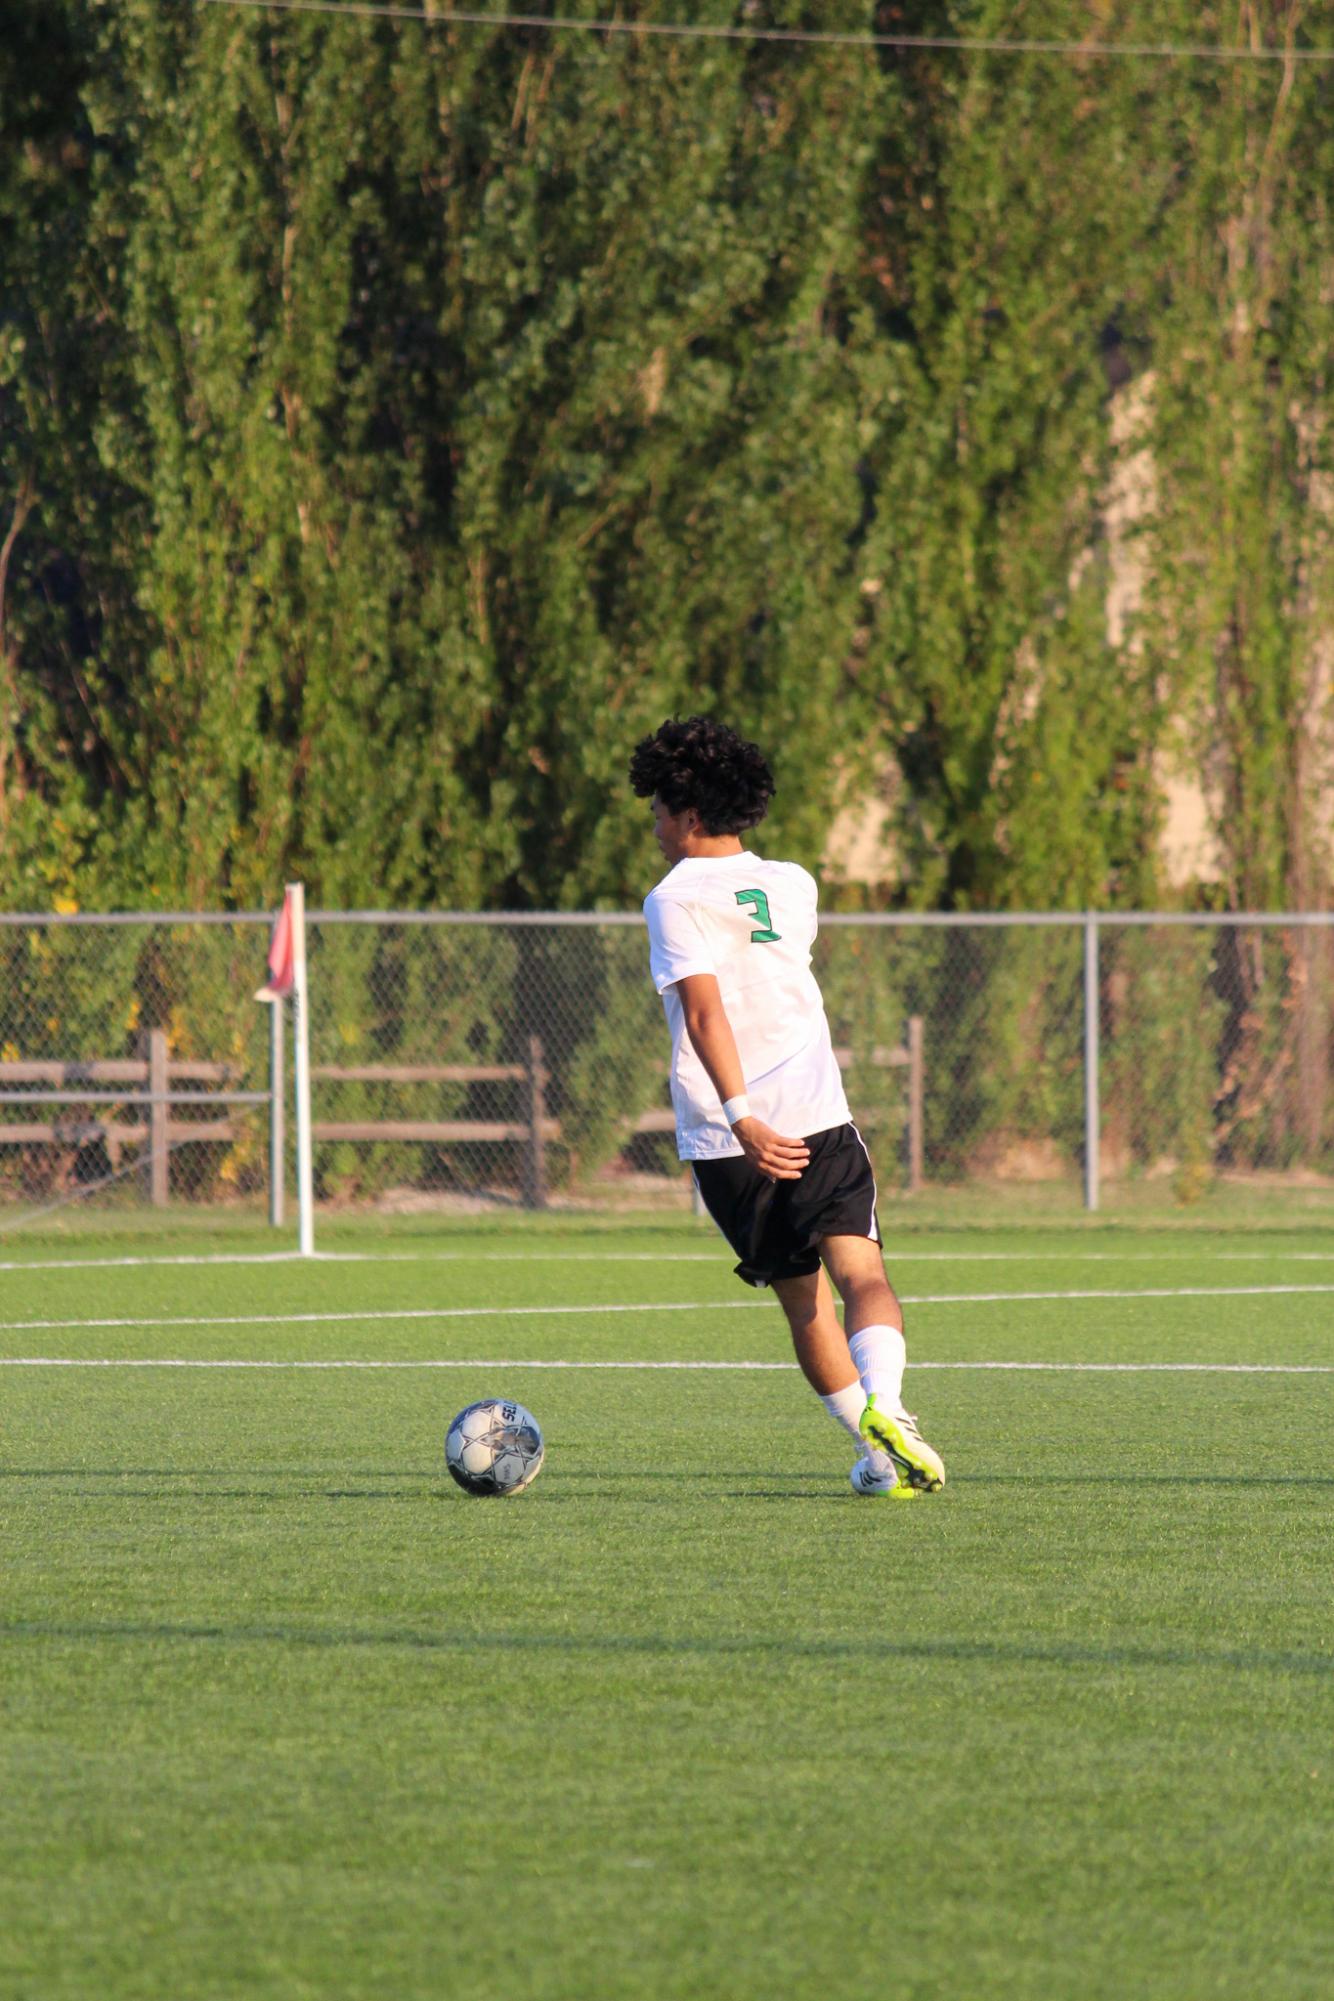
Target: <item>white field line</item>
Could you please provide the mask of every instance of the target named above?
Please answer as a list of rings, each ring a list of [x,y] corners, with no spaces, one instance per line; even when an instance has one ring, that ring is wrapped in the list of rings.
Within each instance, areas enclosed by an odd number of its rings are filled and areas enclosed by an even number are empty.
[[[620,1303],[585,1306],[559,1305],[502,1307],[424,1308],[331,1313],[263,1314],[145,1318],[42,1319],[0,1322],[0,1332],[156,1328],[188,1328],[357,1324],[487,1318],[585,1316],[663,1311],[678,1312],[752,1309],[765,1303],[758,1299],[734,1299],[717,1302],[671,1302],[658,1306]]]
[[[223,1253],[0,1261],[0,1273],[18,1272],[174,1268],[289,1264],[392,1264],[512,1263],[516,1262],[667,1265],[692,1264],[722,1265],[726,1252],[655,1252],[651,1253],[547,1251],[538,1242],[512,1251],[439,1251],[405,1252],[317,1251],[311,1261],[292,1250],[252,1253]],[[887,1247],[887,1262],[894,1266],[909,1262],[957,1265],[984,1263],[1097,1263],[1134,1264],[1206,1259],[1212,1263],[1334,1263],[1334,1251],[1290,1251],[1269,1247],[1251,1251],[1219,1251],[1198,1245],[1145,1252],[1093,1251],[966,1251],[929,1252]]]
[[[411,1360],[389,1359],[205,1359],[170,1357],[148,1358],[69,1358],[39,1357],[0,1357],[0,1367],[35,1368],[296,1371],[501,1371],[794,1372],[797,1364],[785,1361],[604,1359],[600,1360],[496,1358],[480,1359],[435,1358]],[[1334,1375],[1334,1364],[1111,1363],[1003,1360],[951,1361],[922,1360],[912,1363],[913,1370],[1136,1374]]]
[[[1264,1285],[1082,1289],[924,1295],[901,1294],[903,1304],[932,1305],[1066,1301],[1251,1297],[1256,1296],[1321,1295],[1334,1293],[1334,1283]]]
[[[215,1316],[52,1318],[0,1321],[0,1333],[27,1331],[71,1331],[230,1327],[358,1324],[556,1316],[594,1317],[609,1314],[754,1310],[768,1305],[762,1297],[710,1301],[614,1303],[575,1305],[432,1307],[347,1312],[269,1313]],[[1334,1284],[1293,1284],[1265,1286],[1068,1290],[1049,1292],[967,1293],[903,1296],[904,1304],[919,1306],[1083,1301],[1310,1295],[1334,1294]]]

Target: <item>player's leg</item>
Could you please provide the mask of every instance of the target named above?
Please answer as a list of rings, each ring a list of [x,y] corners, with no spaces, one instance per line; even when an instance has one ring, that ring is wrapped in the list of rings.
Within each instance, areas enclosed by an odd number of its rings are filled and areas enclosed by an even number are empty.
[[[862,1436],[892,1458],[904,1478],[915,1488],[931,1491],[943,1485],[946,1471],[938,1453],[922,1437],[915,1418],[902,1406],[902,1382],[906,1357],[902,1310],[886,1275],[879,1245],[869,1237],[830,1234],[821,1240],[821,1255],[844,1302],[848,1352],[868,1399],[859,1423]]]
[[[836,1313],[833,1294],[823,1269],[812,1273],[773,1281],[773,1287],[788,1321],[797,1360],[810,1386],[821,1396],[837,1395],[849,1390],[860,1392],[860,1376],[850,1357],[848,1343]]]
[[[738,1257],[737,1274],[752,1285],[772,1284],[788,1320],[799,1365],[831,1417],[855,1440],[869,1470],[869,1483],[858,1488],[864,1492],[912,1493],[912,1488],[897,1486],[892,1460],[877,1448],[868,1446],[858,1426],[867,1399],[836,1312],[830,1284],[819,1262],[813,1233],[795,1244],[788,1209],[792,1184],[776,1184],[759,1173],[747,1160],[730,1156],[693,1163],[695,1179],[708,1212]]]
[[[859,1426],[867,1399],[836,1312],[832,1290],[822,1268],[813,1273],[774,1281],[773,1288],[787,1317],[798,1365],[832,1419],[853,1439],[866,1460],[854,1469],[854,1485],[858,1471],[864,1474],[858,1490],[869,1495],[885,1493],[907,1496],[914,1491],[909,1483],[897,1488],[893,1462],[885,1452],[865,1440]]]
[[[901,1403],[902,1380],[906,1359],[902,1309],[886,1274],[880,1247],[873,1239],[864,1236],[830,1235],[821,1239],[821,1255],[845,1306],[844,1327],[852,1360],[867,1391],[876,1393],[882,1403],[896,1409]]]

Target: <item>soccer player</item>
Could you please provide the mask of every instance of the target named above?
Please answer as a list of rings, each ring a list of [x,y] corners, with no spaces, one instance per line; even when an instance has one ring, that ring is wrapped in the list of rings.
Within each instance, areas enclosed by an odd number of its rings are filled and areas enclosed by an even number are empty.
[[[663,1000],[672,1039],[671,1085],[680,1157],[691,1165],[703,1202],[739,1259],[737,1274],[753,1286],[772,1286],[787,1317],[799,1366],[832,1418],[858,1442],[852,1485],[861,1494],[911,1498],[944,1485],[944,1464],[901,1403],[906,1352],[901,1308],[884,1272],[872,1164],[850,1115],[811,958],[817,927],[817,886],[797,864],[764,859],[745,849],[739,836],[762,820],[776,786],[761,750],[718,721],[698,716],[667,723],[635,748],[629,775],[635,795],[651,799],[656,837],[669,871],[645,899],[652,978]],[[836,1316],[830,1280],[844,1302],[846,1332]]]

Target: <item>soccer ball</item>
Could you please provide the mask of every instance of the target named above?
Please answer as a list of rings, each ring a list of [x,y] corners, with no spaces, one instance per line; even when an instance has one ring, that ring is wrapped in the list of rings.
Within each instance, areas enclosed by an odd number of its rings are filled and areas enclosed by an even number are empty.
[[[510,1400],[484,1399],[468,1406],[453,1418],[446,1434],[446,1465],[451,1476],[467,1492],[474,1495],[499,1496],[520,1492],[534,1480],[544,1461],[544,1443],[536,1419],[522,1406]]]

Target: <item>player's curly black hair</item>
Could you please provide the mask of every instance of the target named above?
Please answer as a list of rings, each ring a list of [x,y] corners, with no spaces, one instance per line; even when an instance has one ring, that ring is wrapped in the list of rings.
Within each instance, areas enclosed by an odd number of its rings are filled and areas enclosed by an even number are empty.
[[[670,719],[636,746],[630,764],[630,783],[637,797],[659,796],[673,815],[694,807],[704,832],[712,836],[737,834],[756,825],[764,817],[776,788],[771,770],[759,748],[722,723],[699,715],[680,720]]]

